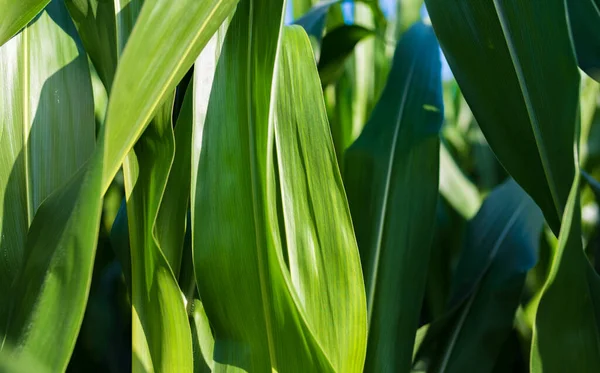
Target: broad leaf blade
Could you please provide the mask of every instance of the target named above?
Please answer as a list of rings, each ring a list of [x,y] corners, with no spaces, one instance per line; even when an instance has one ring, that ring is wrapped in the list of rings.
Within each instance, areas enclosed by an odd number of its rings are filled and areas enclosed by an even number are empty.
[[[432,323],[419,351],[417,369],[440,372],[463,372],[467,371],[492,372],[501,349],[513,328],[514,315],[520,300],[527,272],[536,262],[537,246],[543,222],[543,215],[535,203],[514,181],[510,180],[497,188],[490,194],[473,220],[469,223],[466,244],[460,256],[452,282],[451,298],[445,315]]]
[[[139,31],[134,30],[127,44],[130,52],[124,51],[120,67],[124,72],[116,74],[106,120],[99,143],[91,160],[69,183],[52,194],[41,205],[32,224],[27,241],[27,256],[23,269],[15,282],[14,293],[19,295],[14,304],[8,327],[8,341],[17,341],[19,352],[33,354],[52,371],[62,371],[67,365],[83,315],[90,283],[102,205],[102,197],[124,158],[145,128],[165,93],[173,90],[179,77],[185,73],[199,52],[227,15],[225,10],[233,7],[234,1],[213,2],[179,1],[175,4],[169,1],[148,0],[137,21]],[[136,50],[144,50],[149,46],[166,53],[147,52],[134,56]],[[60,343],[56,343],[55,335],[61,335]],[[143,81],[144,85],[128,83]],[[123,101],[116,106],[115,100]],[[173,43],[172,36],[179,42]]]
[[[438,46],[432,28],[420,23],[407,32],[398,45],[387,85],[362,134],[346,153],[344,178],[365,274],[369,315],[369,341],[366,370],[372,372],[409,371],[424,290],[438,193],[439,161],[439,132],[443,119],[443,106],[441,80],[441,65]]]
[[[90,156],[94,147],[95,135],[92,89],[86,56],[66,9],[59,1],[53,1],[40,15],[37,19],[20,33],[0,48],[0,81],[4,82],[0,95],[0,295],[3,300],[1,308],[8,306],[11,300],[8,291],[21,269],[27,253],[25,246],[28,229],[42,201],[71,178]],[[47,53],[44,48],[50,48],[57,52]]]
[[[558,231],[574,173],[574,162],[572,148],[578,111],[579,75],[571,43],[564,0],[532,1],[506,0],[485,1],[469,0],[462,2],[460,6],[449,6],[444,0],[425,0],[432,23],[449,64],[471,109],[489,144],[503,166],[543,210],[546,219],[554,232]],[[552,75],[552,83],[547,79]]]
[[[285,28],[278,75],[274,128],[282,222],[285,228],[285,239],[292,282],[304,309],[309,326],[337,371],[344,372],[355,371],[362,366],[366,344],[366,303],[360,261],[342,181],[337,165],[319,81],[315,73],[314,61],[310,58],[310,46],[302,28]],[[297,97],[302,97],[302,104],[298,105]]]
[[[0,3],[0,9],[2,9],[2,21],[0,24],[0,46],[7,42],[10,38],[16,34],[32,20],[51,0],[21,0],[17,1],[11,0],[2,0]]]
[[[276,89],[275,81],[287,76],[307,83],[319,92],[318,79],[306,36],[298,41],[297,29],[280,34],[283,1],[242,1],[230,25],[216,72],[205,123],[200,114],[194,138],[202,138],[199,158],[198,173],[193,200],[193,237],[196,277],[202,301],[215,332],[214,361],[216,370],[243,369],[247,371],[332,371],[339,366],[341,371],[356,371],[362,368],[362,357],[345,343],[333,351],[330,342],[336,327],[331,325],[324,330],[316,330],[317,320],[311,319],[296,291],[284,259],[280,240],[285,226],[283,219],[278,222],[276,192],[273,134],[277,112],[273,98],[286,93]],[[279,38],[290,45],[280,49],[281,59],[288,53],[300,53],[299,71],[287,62],[278,65],[279,75],[274,75]],[[355,312],[355,290],[349,293],[348,306]],[[351,334],[360,327],[359,319],[356,325],[345,325]],[[305,115],[305,106],[298,107],[298,115]],[[353,339],[347,343],[360,343],[360,339]],[[327,343],[322,349],[317,340]]]
[[[593,372],[600,370],[600,340],[598,336],[600,332],[600,279],[584,254],[581,239],[581,218],[579,198],[580,175],[577,170],[563,219],[558,244],[537,311],[534,329],[531,358],[531,371],[535,373],[542,372],[562,372],[566,371]]]

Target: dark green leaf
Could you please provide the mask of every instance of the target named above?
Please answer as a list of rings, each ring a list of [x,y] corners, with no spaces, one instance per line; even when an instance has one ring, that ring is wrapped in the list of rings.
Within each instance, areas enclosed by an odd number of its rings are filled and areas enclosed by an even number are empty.
[[[351,55],[357,43],[370,36],[374,36],[376,32],[357,25],[343,25],[327,33],[323,39],[318,67],[323,87],[338,79],[342,72],[345,60]]]
[[[600,27],[600,1],[596,0],[567,0],[571,30],[579,65],[588,75],[598,81],[600,81]]]
[[[439,48],[432,28],[419,22],[406,34],[398,45],[387,84],[377,105],[362,134],[346,153],[344,177],[365,275],[369,315],[369,341],[366,368],[367,372],[400,372],[409,370],[425,285],[438,192],[439,162],[439,132],[443,119],[443,107]]]
[[[513,319],[521,297],[526,274],[535,265],[540,232],[543,225],[543,216],[535,203],[514,181],[510,180],[497,188],[488,196],[477,215],[469,224],[465,247],[461,253],[452,282],[451,298],[445,315],[433,322],[419,352],[416,368],[437,372],[492,372],[503,345],[513,328]]]
[[[600,371],[600,340],[598,336],[600,332],[599,322],[600,318],[600,279],[587,259],[583,250],[581,238],[581,221],[579,192],[580,184],[579,172],[577,172],[565,210],[558,244],[538,308],[535,321],[531,358],[531,372],[538,373],[574,371],[586,373]]]
[[[468,0],[451,7],[446,0],[425,0],[432,23],[449,64],[471,109],[492,149],[504,167],[542,209],[546,219],[554,232],[558,231],[574,173],[573,142],[578,115],[579,74],[570,39],[564,0],[529,1],[513,0],[496,0],[490,1]]]

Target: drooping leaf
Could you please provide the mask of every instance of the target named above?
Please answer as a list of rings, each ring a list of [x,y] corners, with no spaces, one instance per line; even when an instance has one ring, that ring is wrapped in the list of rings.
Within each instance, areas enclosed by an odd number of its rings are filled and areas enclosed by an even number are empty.
[[[256,0],[241,2],[227,32],[213,84],[206,121],[195,129],[194,137],[202,139],[199,158],[198,172],[193,207],[193,240],[196,277],[201,298],[215,333],[214,359],[215,369],[243,369],[247,371],[361,371],[364,357],[365,329],[364,298],[356,249],[339,177],[321,177],[316,170],[335,176],[335,165],[330,141],[321,137],[328,135],[318,76],[307,36],[298,28],[288,29],[280,36],[283,1]],[[295,206],[306,207],[323,200],[324,192],[329,196],[310,219],[306,221],[305,209],[295,210]],[[335,266],[316,277],[314,271],[324,266],[323,256],[327,257],[336,252]],[[319,232],[314,229],[331,223],[336,218],[336,231]],[[312,142],[330,146],[315,153],[306,147]],[[305,261],[285,263],[284,255],[291,258],[297,253]],[[310,151],[317,164],[301,163]],[[325,248],[316,238],[336,243]],[[307,92],[302,101],[298,102],[295,92]],[[296,173],[297,183],[281,170]],[[278,141],[296,145],[284,149]],[[304,250],[314,253],[313,257],[301,256]],[[283,125],[292,126],[297,130],[282,130]],[[323,190],[321,182],[333,183]],[[311,291],[315,288],[324,290],[317,295]],[[315,268],[302,267],[314,262]],[[307,201],[302,198],[316,198],[315,202]],[[276,61],[277,49],[281,60]]]
[[[60,1],[51,2],[34,22],[0,48],[0,81],[2,85],[0,92],[0,288],[1,310],[10,304],[9,288],[17,276],[28,253],[25,247],[28,229],[42,201],[71,178],[90,156],[94,147],[95,131],[92,90],[87,59],[73,25],[66,10]]]
[[[449,64],[471,109],[489,144],[503,166],[541,208],[553,231],[557,234],[575,171],[572,150],[578,111],[579,75],[571,43],[564,0],[532,1],[506,0],[481,1],[467,0],[454,7],[442,0],[425,0],[432,23]]]
[[[131,257],[131,287],[133,314],[132,347],[133,372],[191,372],[193,363],[191,335],[184,303],[175,275],[161,246],[163,244],[173,247],[178,239],[176,235],[164,234],[158,239],[157,229],[165,230],[164,226],[155,226],[165,191],[175,151],[175,144],[171,121],[172,115],[173,95],[160,108],[153,120],[126,159],[123,166],[127,204]],[[178,220],[169,222],[174,225]],[[184,207],[183,220],[186,212]],[[171,256],[175,250],[171,250]]]
[[[527,272],[535,264],[540,233],[543,225],[543,215],[535,203],[514,181],[510,180],[495,189],[487,198],[473,220],[469,222],[467,238],[453,277],[451,294],[446,313],[431,325],[419,351],[416,370],[443,372],[492,372],[501,349],[513,328],[514,316],[520,300]]]
[[[345,60],[351,55],[357,43],[366,38],[375,35],[374,31],[368,29],[364,27],[356,25],[343,25],[327,33],[323,39],[318,67],[323,86],[333,83],[341,75]]]
[[[0,47],[4,44],[35,18],[36,15],[43,10],[50,1],[51,0],[21,0],[17,1],[11,0],[2,0],[0,3],[0,9],[2,9],[2,21],[0,24]]]
[[[131,148],[168,92],[174,89],[176,85],[185,74],[209,39],[235,7],[237,0],[223,0],[216,2],[200,1],[184,1],[170,2],[163,0],[146,0],[122,56],[119,60],[106,117],[106,144],[104,158],[103,188],[106,189],[122,163],[127,150]],[[113,154],[123,154],[121,159],[114,157]],[[112,144],[120,144],[121,148],[113,148]],[[133,127],[137,131],[128,131]],[[159,59],[155,56],[166,56]],[[169,23],[163,24],[168,19]]]
[[[600,24],[600,1],[596,0],[567,0],[568,12],[573,39],[579,66],[591,77],[597,81],[600,81],[600,32],[597,25]]]
[[[439,163],[439,132],[443,119],[443,106],[441,80],[441,65],[438,46],[432,28],[419,22],[399,41],[387,85],[362,134],[346,153],[344,179],[356,232],[365,278],[369,315],[369,343],[365,370],[371,372],[396,372],[409,370],[425,285],[438,191]]]
[[[102,197],[124,158],[147,125],[166,92],[173,91],[179,79],[189,68],[208,40],[233,8],[235,1],[212,2],[147,0],[138,18],[137,25],[128,41],[115,77],[105,125],[102,130],[101,137],[89,162],[66,184],[47,198],[40,206],[29,231],[26,244],[27,257],[13,288],[13,294],[19,294],[12,303],[10,317],[6,327],[7,333],[6,339],[17,346],[16,354],[33,355],[52,371],[63,371],[67,365],[82,319],[89,288],[102,206]]]
[[[600,340],[598,336],[600,332],[599,322],[600,318],[600,279],[584,254],[581,238],[581,218],[579,198],[580,174],[577,170],[562,222],[558,244],[537,310],[533,334],[531,357],[531,372],[538,373],[573,371],[582,372],[597,372],[600,368]]]

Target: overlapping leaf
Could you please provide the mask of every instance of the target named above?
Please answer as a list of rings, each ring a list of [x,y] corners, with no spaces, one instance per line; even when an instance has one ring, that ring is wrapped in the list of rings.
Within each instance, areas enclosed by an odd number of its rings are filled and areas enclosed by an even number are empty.
[[[435,30],[452,71],[490,146],[504,167],[542,209],[546,219],[554,232],[558,231],[574,173],[574,163],[572,152],[578,108],[579,77],[568,28],[565,0],[533,1],[505,0],[484,1],[466,0],[455,6],[449,6],[444,0],[425,0]]]
[[[7,328],[7,339],[17,345],[19,354],[33,354],[43,364],[53,371],[64,371],[71,353],[83,315],[91,276],[103,195],[126,155],[145,128],[167,92],[172,90],[214,32],[234,7],[235,1],[208,2],[148,0],[139,17],[135,28],[123,53],[113,86],[106,121],[99,144],[89,163],[63,187],[51,195],[40,206],[29,231],[26,246],[27,255],[24,266],[15,283],[13,308]]]
[[[346,153],[344,178],[359,246],[366,283],[369,315],[369,341],[366,370],[370,372],[396,372],[409,370],[425,285],[438,192],[439,164],[439,132],[443,119],[443,106],[441,80],[441,65],[438,46],[432,28],[419,22],[408,31],[398,45],[387,85],[362,134]]]
[[[432,323],[419,350],[417,370],[441,372],[492,372],[501,349],[513,327],[514,316],[520,300],[527,272],[536,263],[537,247],[543,222],[543,215],[534,202],[514,181],[510,180],[497,188],[490,194],[475,217],[469,224],[466,245],[461,253],[452,283],[451,297],[446,314]]]
[[[0,47],[30,22],[51,0],[22,0],[18,1],[10,0],[2,0],[0,3],[0,9],[2,9],[2,21],[0,24]]]
[[[90,156],[94,147],[95,135],[92,89],[86,56],[66,9],[60,1],[51,2],[34,22],[0,48],[0,79],[2,86],[0,93],[0,294],[1,300],[0,310],[6,311],[13,299],[9,294],[9,287],[16,279],[29,252],[26,246],[27,232],[42,201],[71,178]],[[7,321],[2,319],[2,329]]]
[[[167,183],[174,156],[175,146],[171,121],[173,96],[163,104],[146,130],[126,159],[123,167],[127,202],[129,233],[131,253],[131,287],[133,314],[133,372],[190,372],[192,368],[192,349],[191,334],[181,293],[171,267],[161,248],[161,244],[173,245],[176,236],[163,236],[164,240],[158,240],[156,230],[165,228],[155,225]],[[182,214],[185,219],[185,206]]]
[[[114,1],[88,0],[66,0],[65,2],[76,25],[86,50],[100,77],[107,91],[110,92],[117,65],[117,30],[115,6]],[[127,37],[131,30],[126,30]],[[123,33],[122,29],[119,33]]]
[[[214,361],[215,369],[243,369],[249,371],[361,371],[366,334],[364,296],[356,246],[328,131],[317,72],[307,36],[298,28],[287,29],[280,35],[283,2],[257,0],[241,2],[229,27],[217,69],[205,123],[195,138],[202,138],[198,171],[193,207],[194,260],[199,291],[208,317],[215,331]],[[310,151],[307,144],[321,144],[319,152]],[[276,62],[277,49],[281,58]]]
[[[580,174],[577,172],[565,211],[557,248],[538,308],[535,321],[531,359],[531,371],[535,373],[542,372],[562,372],[566,371],[595,372],[600,369],[600,340],[598,336],[600,332],[600,278],[589,262],[583,250],[581,238],[581,216],[579,198]]]

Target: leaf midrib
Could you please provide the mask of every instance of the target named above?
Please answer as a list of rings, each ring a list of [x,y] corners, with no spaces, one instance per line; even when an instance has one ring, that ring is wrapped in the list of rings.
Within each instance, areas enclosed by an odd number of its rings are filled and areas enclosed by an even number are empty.
[[[556,212],[560,221],[564,211],[563,207],[560,202],[557,189],[548,157],[546,148],[542,136],[537,116],[533,105],[520,62],[504,12],[503,6],[499,2],[499,0],[493,0],[494,8],[496,12],[506,43],[525,104],[538,152],[546,180]]]
[[[30,117],[29,113],[30,107],[30,86],[29,39],[29,27],[27,26],[22,30],[23,40],[23,94],[22,98],[23,122],[23,150],[22,150],[24,162],[25,174],[25,184],[27,219],[27,226],[29,227],[32,222],[34,214],[33,200],[31,180],[29,149]]]
[[[373,312],[373,307],[381,254],[385,219],[387,212],[389,193],[390,195],[391,178],[396,150],[398,145],[398,139],[408,95],[409,89],[412,84],[418,53],[415,53],[412,60],[407,78],[403,88],[403,94],[399,108],[392,143],[386,174],[386,180],[384,190],[382,205],[378,221],[377,230],[377,234],[375,246],[375,256],[373,261],[372,270],[373,275],[371,276],[369,285],[367,309],[368,325],[368,329],[370,329]]]
[[[246,107],[248,120],[248,131],[249,157],[252,195],[253,223],[255,232],[257,262],[261,296],[262,310],[265,323],[269,357],[272,367],[277,366],[276,362],[275,347],[272,338],[272,330],[269,310],[267,283],[263,271],[266,267],[267,263],[263,262],[261,248],[266,245],[266,241],[261,242],[260,237],[263,237],[263,231],[260,226],[261,218],[260,194],[259,175],[257,168],[255,135],[256,127],[253,119],[252,68],[253,43],[252,42],[254,26],[254,0],[249,0],[249,7],[248,24],[249,24],[247,36],[248,44],[246,64],[246,96],[247,94]],[[280,45],[279,34],[276,52],[275,66],[276,66]],[[274,70],[272,81],[275,77],[275,72]],[[268,105],[272,106],[271,101]]]
[[[519,216],[526,206],[527,201],[522,201],[515,210],[495,243],[489,256],[492,259],[487,263],[482,275],[478,278],[476,286],[469,298],[468,302],[465,306],[458,323],[453,332],[440,367],[439,373],[444,373],[448,365],[457,340],[464,323],[470,311],[472,305],[480,289],[482,279],[483,279],[489,270],[497,254],[500,247],[508,235],[509,232],[516,222]]]

